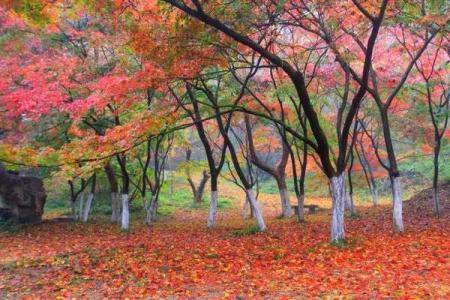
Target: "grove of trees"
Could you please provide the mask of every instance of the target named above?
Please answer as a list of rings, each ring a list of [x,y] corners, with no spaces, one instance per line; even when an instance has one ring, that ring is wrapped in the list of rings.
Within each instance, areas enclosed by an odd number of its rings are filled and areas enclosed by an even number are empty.
[[[355,176],[363,179],[377,207],[381,182],[386,182],[391,191],[393,231],[405,232],[402,187],[409,171],[403,161],[427,162],[429,180],[433,186],[433,208],[437,217],[442,213],[438,200],[439,179],[449,177],[445,161],[450,154],[449,105],[449,5],[447,1],[418,0],[278,1],[234,1],[122,0],[72,1],[21,0],[1,2],[0,13],[0,162],[11,168],[35,167],[43,170],[53,183],[69,186],[74,218],[87,222],[98,184],[97,175],[106,174],[111,196],[111,222],[118,222],[124,231],[130,227],[130,201],[142,199],[145,225],[156,221],[161,190],[167,178],[169,158],[176,153],[185,161],[180,163],[197,202],[208,199],[210,211],[204,225],[212,229],[216,224],[221,180],[232,181],[245,191],[245,200],[260,231],[269,230],[257,197],[261,176],[274,179],[279,192],[280,216],[289,217],[293,214],[288,186],[294,186],[299,223],[304,221],[305,180],[312,174],[321,179],[332,197],[330,240],[335,243],[346,238],[345,227],[346,209],[356,214],[353,193]],[[203,191],[210,186],[209,198]]]

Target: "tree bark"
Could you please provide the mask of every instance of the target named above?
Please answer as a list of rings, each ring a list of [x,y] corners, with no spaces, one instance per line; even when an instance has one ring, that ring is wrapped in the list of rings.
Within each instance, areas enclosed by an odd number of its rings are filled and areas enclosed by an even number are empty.
[[[213,228],[215,226],[217,213],[218,201],[218,194],[217,190],[212,190],[211,193],[210,205],[208,215],[207,227],[209,228]]]
[[[91,209],[92,201],[94,197],[94,194],[92,193],[90,193],[87,198],[86,202],[84,206],[82,221],[85,222],[89,221],[88,220],[89,214]]]
[[[76,220],[80,220],[82,219],[82,215],[84,207],[84,196],[85,198],[84,192],[82,192],[79,197],[79,198],[78,202],[79,201],[78,205],[79,204]]]
[[[120,194],[118,193],[111,193],[111,198],[112,212],[110,221],[113,223],[119,222],[121,218],[121,207]]]
[[[121,225],[121,229],[125,231],[128,231],[129,229],[129,201],[128,194],[122,194],[122,208]]]
[[[434,163],[433,180],[432,194],[433,200],[433,210],[435,215],[439,218],[440,214],[440,206],[438,192],[439,169],[439,158],[441,142],[438,133],[435,138],[436,142],[435,145],[434,154],[433,165]]]
[[[332,199],[332,209],[331,232],[331,242],[337,242],[345,239],[345,226],[344,222],[345,210],[345,182],[344,175],[343,174],[331,178],[330,182],[330,186]]]
[[[280,177],[282,178],[277,179],[277,183],[279,191],[281,204],[282,208],[282,217],[288,217],[292,214],[292,210],[289,198],[289,194],[284,176]]]
[[[394,231],[399,232],[404,232],[404,227],[402,213],[402,208],[401,181],[400,177],[396,176],[398,177],[392,177],[391,179],[393,198],[393,221]]]
[[[305,195],[301,194],[297,196],[298,212],[297,218],[298,222],[304,222],[304,196]]]
[[[255,216],[259,230],[262,232],[266,230],[266,226],[261,212],[260,208],[253,191],[252,189],[247,189],[246,192],[249,201],[255,215]]]
[[[145,204],[145,214],[146,212],[144,223],[148,225],[152,224],[153,220],[154,222],[154,217],[152,209],[154,208],[154,204],[153,204],[156,200],[156,195],[152,195],[152,197],[150,201]]]

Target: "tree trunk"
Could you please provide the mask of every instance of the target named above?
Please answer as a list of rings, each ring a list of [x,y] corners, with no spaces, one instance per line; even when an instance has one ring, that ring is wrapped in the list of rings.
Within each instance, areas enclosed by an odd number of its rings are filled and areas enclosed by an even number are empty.
[[[212,190],[211,193],[210,205],[209,209],[207,225],[208,228],[212,228],[215,226],[217,213],[218,201],[218,191],[216,190]]]
[[[150,204],[150,217],[152,222],[155,221],[156,221],[157,216],[158,200],[157,195],[152,195],[152,200]]]
[[[391,179],[393,198],[393,221],[394,231],[399,232],[404,232],[404,228],[402,212],[402,208],[401,181],[400,177],[396,176],[398,177],[392,177]]]
[[[284,178],[279,178],[281,179],[277,179],[277,183],[279,191],[281,204],[282,209],[282,213],[281,216],[284,217],[289,217],[292,213],[292,209],[290,204],[289,195],[289,194],[286,183]]]
[[[351,211],[352,211],[351,197],[349,192],[350,191],[346,190],[345,195],[345,209]]]
[[[433,179],[432,195],[433,197],[433,210],[435,215],[439,218],[440,212],[440,207],[438,193],[438,187],[439,167],[439,158],[440,148],[441,144],[438,136],[434,139],[438,139],[435,146],[433,164],[434,164]]]
[[[94,194],[92,193],[90,193],[87,198],[86,202],[84,206],[82,221],[85,222],[89,221],[88,220],[89,215],[91,208],[92,203],[94,196]]]
[[[372,190],[373,203],[374,207],[377,207],[379,203],[379,198],[378,191],[376,187],[373,187]]]
[[[72,201],[71,206],[72,218],[75,220],[77,220],[78,217],[76,205],[77,205],[76,199],[75,201]]]
[[[298,222],[304,222],[304,194],[299,194],[297,198],[298,212],[297,218]]]
[[[340,174],[339,176],[332,177],[330,181],[330,187],[332,199],[332,209],[331,232],[331,242],[337,242],[345,239],[345,226],[344,222],[345,212],[345,200],[346,196],[345,191],[345,182],[344,175]]]
[[[258,227],[261,232],[266,230],[266,226],[261,212],[260,208],[253,191],[252,189],[247,189],[246,192],[249,201],[254,213],[257,223]]]
[[[120,207],[121,207],[120,199],[120,195],[121,194],[113,192],[115,193],[111,193],[111,205],[112,209],[111,220],[112,223],[119,222],[121,218],[121,211]]]
[[[153,219],[153,214],[152,210],[153,204],[155,201],[156,195],[152,195],[151,201],[146,203],[144,209],[145,207],[145,214],[146,212],[144,223],[148,225],[149,225],[153,222],[154,218]]]
[[[79,197],[79,203],[78,203],[79,205],[77,214],[77,218],[75,219],[80,220],[81,220],[83,216],[82,213],[83,215],[84,203],[84,193],[82,192]]]
[[[243,207],[242,214],[241,214],[243,219],[251,218],[252,217],[251,208],[248,198],[248,197],[246,194],[244,205]],[[250,213],[247,212],[250,210]]]
[[[203,196],[207,181],[209,180],[210,176],[207,171],[203,171],[202,176],[202,178],[197,189],[196,196],[195,194],[196,200],[199,204],[200,203],[203,201]]]
[[[128,194],[122,194],[122,208],[121,225],[121,229],[127,231],[128,231],[129,227],[129,201]]]

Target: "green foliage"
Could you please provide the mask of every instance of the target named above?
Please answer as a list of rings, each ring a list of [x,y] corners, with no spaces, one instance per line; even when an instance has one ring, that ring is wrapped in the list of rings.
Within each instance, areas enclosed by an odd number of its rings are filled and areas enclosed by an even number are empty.
[[[45,25],[49,23],[50,21],[49,17],[43,12],[44,6],[42,2],[43,1],[35,0],[24,0],[19,2],[20,4],[16,6],[16,11],[32,22],[37,25]]]
[[[232,231],[232,235],[236,237],[246,236],[251,235],[253,235],[260,232],[260,231],[257,225],[253,225],[242,229],[239,229]]]

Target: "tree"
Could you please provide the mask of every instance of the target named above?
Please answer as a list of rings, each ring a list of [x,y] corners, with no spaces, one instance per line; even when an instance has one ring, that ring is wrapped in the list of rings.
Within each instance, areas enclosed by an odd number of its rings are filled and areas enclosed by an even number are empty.
[[[372,55],[376,39],[384,17],[388,1],[383,1],[375,16],[371,14],[357,1],[353,1],[361,14],[368,19],[371,27],[364,57],[364,62],[359,91],[354,95],[342,128],[342,132],[339,142],[339,158],[338,156],[336,169],[331,162],[328,140],[318,118],[317,113],[313,106],[306,86],[304,74],[297,69],[294,64],[284,60],[273,51],[268,49],[270,45],[264,46],[260,44],[263,40],[265,32],[260,33],[261,37],[252,39],[216,18],[208,9],[215,6],[206,3],[202,4],[198,1],[191,1],[191,7],[184,2],[173,0],[166,0],[165,2],[205,24],[214,28],[241,44],[250,48],[272,64],[283,70],[290,79],[296,90],[298,98],[308,120],[314,139],[317,144],[314,148],[320,158],[323,169],[330,181],[333,201],[333,207],[331,237],[332,242],[345,238],[344,221],[344,204],[345,198],[343,174],[346,166],[348,139],[350,128],[367,88],[369,77]],[[261,6],[268,14],[268,18],[264,20],[267,29],[275,25],[276,17],[289,15],[289,9],[300,9],[297,4],[288,3],[280,7],[273,5]],[[301,6],[303,10],[309,12],[311,16],[321,22],[325,22],[325,8],[317,6],[313,10],[307,6]],[[298,28],[306,27],[302,21],[300,15],[296,15]],[[331,43],[331,36],[327,35],[325,30],[324,35],[317,34]],[[281,8],[283,13],[278,13]],[[259,15],[254,10],[254,15]],[[314,29],[306,28],[312,31]]]

